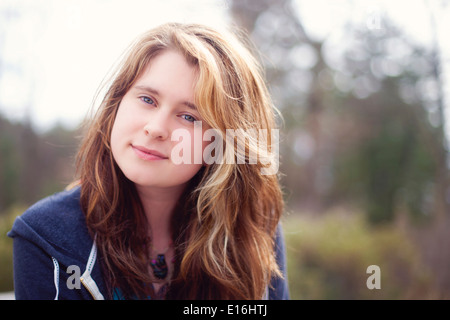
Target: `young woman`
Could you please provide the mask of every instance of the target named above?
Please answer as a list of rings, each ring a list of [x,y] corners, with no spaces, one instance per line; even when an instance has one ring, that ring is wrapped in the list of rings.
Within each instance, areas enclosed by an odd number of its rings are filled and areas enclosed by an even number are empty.
[[[113,77],[98,111],[90,123],[78,155],[78,180],[74,187],[38,202],[17,219],[9,235],[14,238],[14,276],[16,299],[24,299],[288,299],[284,245],[280,222],[283,206],[282,196],[276,172],[263,173],[272,163],[276,142],[275,113],[258,64],[248,49],[235,38],[201,25],[165,24],[146,33],[132,45]],[[229,131],[237,134],[230,138]]]

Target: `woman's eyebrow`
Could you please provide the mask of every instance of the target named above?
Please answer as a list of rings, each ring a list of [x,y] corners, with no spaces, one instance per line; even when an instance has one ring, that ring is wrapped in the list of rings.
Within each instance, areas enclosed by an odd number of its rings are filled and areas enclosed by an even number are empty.
[[[136,89],[144,91],[157,95],[159,95],[159,92],[155,89],[152,88],[148,86],[142,85],[138,85],[134,86],[134,89]]]
[[[134,89],[145,91],[155,95],[159,96],[159,94],[158,90],[146,85],[137,85],[133,87],[135,88]],[[198,108],[197,107],[194,103],[187,101],[183,101],[182,104],[186,105],[186,106],[195,111],[197,111]]]
[[[197,111],[197,106],[194,104],[190,102],[186,101],[184,101],[183,104],[192,109],[195,111]]]

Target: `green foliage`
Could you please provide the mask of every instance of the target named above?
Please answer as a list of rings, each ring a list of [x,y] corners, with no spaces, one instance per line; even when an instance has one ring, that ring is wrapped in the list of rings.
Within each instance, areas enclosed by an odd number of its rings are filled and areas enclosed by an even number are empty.
[[[60,190],[72,181],[74,173],[74,157],[77,145],[76,132],[60,127],[56,127],[44,134],[39,134],[35,132],[29,123],[13,123],[0,116],[0,214],[9,207],[19,203],[30,205],[43,197]]]
[[[5,208],[5,207],[13,204],[18,199],[20,174],[22,168],[20,155],[17,151],[17,145],[19,145],[18,137],[15,133],[15,129],[19,126],[15,126],[0,116],[0,210]]]
[[[352,214],[345,212],[333,212],[316,218],[297,215],[287,217],[284,223],[284,227],[287,246],[288,268],[288,277],[291,295],[291,299],[423,299],[432,298],[435,293],[432,288],[430,271],[423,266],[419,257],[419,253],[405,234],[391,226],[370,227],[363,215]],[[378,265],[381,270],[381,289],[368,289],[366,285],[367,278],[371,275],[366,273],[367,267],[371,265]]]
[[[24,211],[23,208],[15,207],[11,209],[0,215],[0,292],[13,291],[13,240],[5,235],[11,228],[16,217]]]
[[[365,101],[364,111],[359,105],[351,106],[345,116],[353,119],[357,123],[365,127],[363,133],[349,151],[339,153],[334,165],[337,174],[335,187],[341,189],[341,195],[349,200],[356,198],[360,199],[360,203],[366,208],[368,218],[371,223],[384,223],[392,221],[399,206],[403,207],[414,217],[423,218],[431,215],[433,209],[427,202],[432,191],[433,182],[436,172],[436,162],[423,138],[419,133],[421,124],[415,114],[420,112],[420,106],[405,104],[397,95],[391,95],[387,98],[382,96],[395,85],[395,81],[386,81],[384,85],[385,89]]]

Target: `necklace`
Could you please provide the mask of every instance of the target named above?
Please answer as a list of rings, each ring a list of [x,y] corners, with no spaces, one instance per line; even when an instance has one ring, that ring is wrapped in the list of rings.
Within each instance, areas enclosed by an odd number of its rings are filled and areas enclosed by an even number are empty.
[[[167,263],[166,263],[164,254],[158,254],[156,259],[151,259],[150,264],[153,270],[153,273],[156,278],[161,279],[165,279],[167,275],[168,271]]]
[[[172,245],[172,243],[169,243],[169,245],[165,250],[164,248],[163,253],[157,254],[157,258],[155,259],[151,258],[150,263],[150,265],[153,271],[154,276],[159,279],[161,280],[166,278],[168,273],[168,267],[166,262],[165,255],[169,249]],[[152,252],[155,251],[152,244],[151,244]]]

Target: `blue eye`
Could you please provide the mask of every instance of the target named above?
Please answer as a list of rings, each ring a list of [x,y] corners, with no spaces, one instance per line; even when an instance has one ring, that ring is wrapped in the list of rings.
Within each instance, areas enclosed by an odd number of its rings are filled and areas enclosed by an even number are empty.
[[[191,122],[193,122],[197,120],[192,116],[187,114],[183,114],[185,115],[182,115],[182,119],[183,118],[188,121]]]
[[[154,100],[153,99],[149,97],[144,96],[140,98],[142,101],[146,103],[151,105],[155,104]]]

